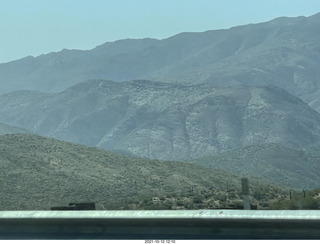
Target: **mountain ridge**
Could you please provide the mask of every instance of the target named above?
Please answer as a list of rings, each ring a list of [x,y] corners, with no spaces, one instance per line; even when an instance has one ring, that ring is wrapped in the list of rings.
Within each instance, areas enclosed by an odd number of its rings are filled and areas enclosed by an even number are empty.
[[[142,39],[129,39],[106,43],[88,51],[66,50],[33,58],[26,58],[13,62],[0,65],[0,92],[4,93],[19,89],[36,89],[47,92],[59,92],[79,82],[92,79],[103,79],[119,81],[142,79],[153,80],[168,83],[193,84],[206,83],[216,87],[224,87],[237,84],[252,85],[277,85],[287,90],[302,99],[320,89],[319,79],[320,75],[318,69],[320,48],[317,41],[320,37],[319,33],[320,13],[307,17],[278,18],[267,22],[233,27],[228,29],[207,31],[199,33],[181,33],[165,39],[160,40],[148,38]],[[312,107],[319,111],[318,103],[309,102]]]
[[[257,143],[276,142],[291,147],[297,148],[311,144],[320,140],[320,115],[300,99],[293,96],[284,90],[274,86],[236,86],[224,88],[214,88],[207,84],[197,85],[183,85],[144,81],[118,82],[99,80],[94,80],[80,83],[60,93],[54,94],[48,94],[37,92],[14,92],[0,96],[0,122],[24,128],[41,135],[92,146],[98,146],[109,150],[120,151],[141,157],[174,160],[197,158],[227,150]]]

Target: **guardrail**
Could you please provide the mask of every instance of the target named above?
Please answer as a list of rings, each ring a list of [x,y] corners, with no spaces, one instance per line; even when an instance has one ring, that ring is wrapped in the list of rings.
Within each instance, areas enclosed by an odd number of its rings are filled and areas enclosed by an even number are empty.
[[[316,210],[222,210],[177,210],[137,211],[133,210],[111,211],[0,211],[0,239],[140,239],[144,240],[195,239],[320,239],[320,211]]]

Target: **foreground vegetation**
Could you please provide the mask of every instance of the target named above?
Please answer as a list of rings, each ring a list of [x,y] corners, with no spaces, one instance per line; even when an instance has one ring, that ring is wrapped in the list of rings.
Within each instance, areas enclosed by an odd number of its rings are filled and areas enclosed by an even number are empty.
[[[120,208],[118,207],[115,209],[137,209],[141,210],[172,209],[243,209],[243,202],[241,192],[240,190],[231,189],[225,191],[221,190],[207,191],[202,191],[197,193],[173,194],[158,197],[154,197],[140,201],[133,201],[125,202]],[[282,191],[274,191],[265,187],[262,192],[256,191],[251,197],[251,209],[269,209],[273,202],[286,199],[286,194]]]
[[[184,209],[243,209],[243,202],[241,192],[237,190],[230,190],[226,191],[208,191],[196,193],[176,194],[172,194],[164,196],[158,196],[141,200],[138,199],[121,202],[116,205],[108,204],[105,206],[99,205],[98,209],[130,210],[167,210],[171,209],[175,210]],[[250,195],[251,205],[251,209],[256,210],[320,210],[320,189],[311,191],[301,192],[290,191],[286,194],[282,191],[274,192],[267,189],[259,189],[263,191],[256,190]]]
[[[306,191],[296,192],[292,191],[290,195],[292,196],[288,199],[288,198],[284,199],[280,199],[272,203],[269,208],[271,209],[275,209],[296,210],[320,210],[320,189],[315,189],[317,190]]]
[[[0,210],[47,210],[54,206],[64,206],[71,202],[96,202],[98,207],[113,208],[117,206],[125,208],[148,208],[148,200],[158,196],[161,204],[167,205],[172,201],[171,208],[196,208],[225,206],[230,201],[240,200],[241,176],[190,163],[143,159],[125,156],[98,149],[34,135],[26,134],[13,134],[0,136]],[[253,192],[259,192],[267,198],[278,199],[288,195],[288,189],[254,178],[250,178],[250,186]],[[260,206],[264,207],[265,203],[261,202]]]
[[[224,171],[189,163],[152,160],[125,156],[98,149],[29,134],[12,134],[0,136],[0,185],[0,210],[48,210],[54,206],[65,206],[71,202],[95,202],[98,209],[210,209],[230,208],[235,209],[241,209],[243,205],[241,189],[241,175],[228,173]],[[249,178],[249,184],[252,209],[320,209],[320,190],[304,191],[295,191],[255,178]]]

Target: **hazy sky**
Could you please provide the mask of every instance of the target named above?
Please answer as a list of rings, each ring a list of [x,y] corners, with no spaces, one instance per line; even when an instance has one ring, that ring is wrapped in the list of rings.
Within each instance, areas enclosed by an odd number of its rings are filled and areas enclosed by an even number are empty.
[[[149,37],[161,39],[183,32],[199,32],[209,30],[228,28],[233,26],[267,21],[280,16],[310,16],[320,11],[320,0],[0,0],[0,63],[6,62],[24,57],[29,55],[36,56],[54,51],[59,51],[64,48],[73,49],[91,49],[98,45],[110,41],[127,38],[140,38]]]

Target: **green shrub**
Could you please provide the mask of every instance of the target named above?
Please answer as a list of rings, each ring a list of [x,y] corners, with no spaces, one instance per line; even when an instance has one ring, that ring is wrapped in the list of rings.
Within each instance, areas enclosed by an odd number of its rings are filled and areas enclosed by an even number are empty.
[[[319,200],[315,199],[311,196],[310,195],[305,197],[297,196],[291,199],[281,200],[278,201],[270,205],[269,209],[275,209],[294,210],[299,210],[297,209],[306,210],[314,210],[319,209],[320,205]]]
[[[196,196],[193,198],[193,202],[197,204],[200,203],[204,202],[203,201],[202,197],[200,196]]]

